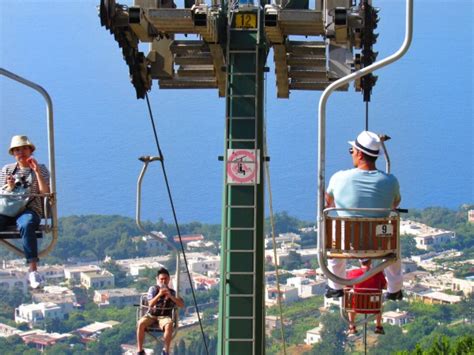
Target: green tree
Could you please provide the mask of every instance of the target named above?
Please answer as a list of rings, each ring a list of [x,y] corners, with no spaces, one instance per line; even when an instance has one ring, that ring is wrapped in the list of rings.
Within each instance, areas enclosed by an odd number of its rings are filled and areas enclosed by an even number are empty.
[[[302,262],[301,255],[295,251],[294,250],[290,250],[289,252],[287,262],[281,267],[287,270],[292,270],[300,268],[302,266]]]
[[[311,350],[311,354],[344,354],[344,345],[347,338],[345,334],[346,326],[337,313],[327,313],[321,317],[321,322],[323,325],[323,329],[321,333],[321,342],[315,344]]]
[[[186,344],[184,340],[182,339],[181,338],[178,345],[179,353],[182,354],[186,354]]]

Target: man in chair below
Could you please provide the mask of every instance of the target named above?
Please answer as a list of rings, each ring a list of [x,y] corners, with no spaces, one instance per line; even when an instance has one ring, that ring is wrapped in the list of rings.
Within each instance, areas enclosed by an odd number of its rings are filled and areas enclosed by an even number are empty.
[[[376,159],[382,153],[380,139],[374,132],[364,131],[358,135],[357,140],[348,142],[352,146],[349,150],[355,168],[335,173],[330,179],[326,194],[326,206],[340,208],[379,208],[392,209],[397,208],[401,200],[398,181],[395,176],[382,172],[376,168]],[[401,268],[401,261],[397,260],[394,264],[389,265],[384,271],[388,284],[387,288],[388,292],[387,298],[393,300],[401,300],[403,296],[401,289],[403,282]],[[344,278],[346,273],[346,260],[330,259],[327,266],[335,275]],[[342,285],[336,283],[328,279],[326,297],[339,297],[343,295]],[[337,215],[350,216],[380,217],[380,213],[374,212],[361,212],[339,211]]]
[[[32,288],[39,288],[44,282],[44,278],[37,272],[38,254],[37,240],[35,232],[38,229],[43,213],[42,201],[40,197],[30,197],[29,194],[45,194],[50,192],[49,181],[49,172],[45,166],[38,163],[32,155],[35,150],[35,145],[25,136],[16,135],[12,137],[11,143],[8,152],[15,158],[16,162],[3,167],[0,174],[0,192],[2,200],[0,202],[0,231],[9,226],[17,226],[21,239],[26,260],[29,267],[29,281]],[[21,190],[24,196],[17,195],[13,200],[11,198],[16,190]]]
[[[370,278],[360,283],[353,286],[355,292],[362,293],[370,293],[376,291],[380,291],[386,288],[387,282],[385,277],[383,273],[379,272]],[[350,279],[358,278],[371,269],[371,259],[360,259],[361,268],[352,270],[347,273],[347,278]],[[349,334],[357,334],[356,323],[355,325],[356,312],[349,312],[348,315],[350,323],[349,328]],[[380,311],[376,316],[376,321],[375,334],[385,334],[382,324],[382,315]],[[363,311],[359,311],[356,313],[366,314],[371,312]]]
[[[184,307],[184,302],[181,298],[176,296],[176,292],[168,287],[170,280],[170,275],[167,269],[163,268],[158,270],[156,278],[156,285],[149,288],[147,296],[149,310],[139,321],[137,327],[137,340],[138,354],[145,354],[143,347],[145,332],[148,327],[156,323],[159,329],[163,331],[164,347],[162,355],[168,355],[172,338],[173,330],[174,324],[173,326],[172,312],[174,307],[180,308]]]

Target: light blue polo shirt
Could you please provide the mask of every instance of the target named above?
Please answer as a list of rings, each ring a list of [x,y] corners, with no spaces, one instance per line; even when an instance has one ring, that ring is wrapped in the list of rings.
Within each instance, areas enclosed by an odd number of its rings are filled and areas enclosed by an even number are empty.
[[[336,208],[392,208],[395,200],[400,198],[400,192],[398,180],[393,175],[377,170],[368,171],[355,168],[348,170],[340,171],[334,174],[331,178],[327,189],[327,193],[334,198]],[[355,213],[343,213],[339,212],[338,215],[355,215]],[[369,214],[365,213],[357,213],[357,215],[363,215],[368,216]],[[381,214],[370,214],[375,217]]]

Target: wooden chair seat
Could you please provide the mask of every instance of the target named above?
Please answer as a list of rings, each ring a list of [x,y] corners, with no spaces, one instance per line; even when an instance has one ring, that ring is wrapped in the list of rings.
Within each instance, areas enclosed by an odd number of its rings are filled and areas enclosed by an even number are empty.
[[[381,217],[351,217],[333,216],[325,215],[325,234],[326,254],[328,258],[343,258],[347,259],[396,257],[399,241],[399,216]]]
[[[373,289],[361,289],[345,288],[344,290],[343,305],[342,303],[343,309],[347,312],[351,312],[363,314],[378,314],[382,312],[383,299],[381,290]]]

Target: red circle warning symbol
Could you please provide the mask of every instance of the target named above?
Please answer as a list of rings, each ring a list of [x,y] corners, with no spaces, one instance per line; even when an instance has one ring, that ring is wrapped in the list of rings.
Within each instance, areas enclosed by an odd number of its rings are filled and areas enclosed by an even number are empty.
[[[237,150],[229,149],[228,151],[227,166],[227,177],[229,183],[239,183],[243,184],[247,183],[255,183],[257,175],[258,167],[258,163],[257,159],[255,155],[255,150],[245,150],[241,149]]]

